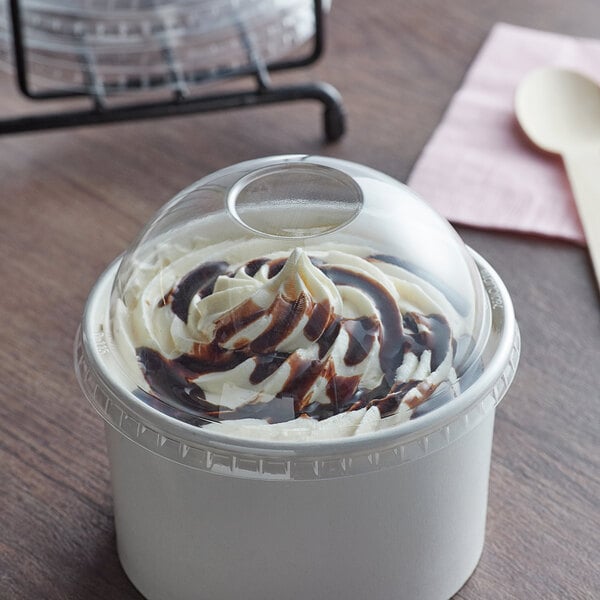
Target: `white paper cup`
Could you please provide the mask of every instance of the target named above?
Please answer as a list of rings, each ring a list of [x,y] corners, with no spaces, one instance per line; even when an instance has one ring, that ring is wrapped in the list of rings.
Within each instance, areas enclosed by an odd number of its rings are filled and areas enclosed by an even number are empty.
[[[306,600],[367,599],[372,600],[446,600],[465,583],[479,560],[484,541],[490,459],[495,408],[513,379],[521,347],[511,301],[499,277],[483,259],[474,254],[491,308],[491,331],[482,355],[483,368],[478,378],[461,395],[434,411],[394,427],[355,438],[310,443],[254,442],[210,433],[174,419],[146,405],[120,383],[106,338],[110,292],[119,263],[113,264],[98,281],[89,298],[76,344],[76,369],[83,391],[104,420],[110,461],[119,558],[132,582],[150,600]]]

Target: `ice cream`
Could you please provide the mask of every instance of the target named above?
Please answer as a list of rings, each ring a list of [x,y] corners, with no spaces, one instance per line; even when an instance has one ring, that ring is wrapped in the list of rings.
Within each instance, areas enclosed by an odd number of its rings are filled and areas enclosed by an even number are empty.
[[[132,369],[138,371],[138,392],[147,402],[170,406],[178,418],[232,435],[260,439],[324,439],[355,435],[390,426],[422,414],[453,397],[458,388],[453,364],[457,341],[466,320],[435,286],[411,272],[397,257],[379,254],[369,247],[349,245],[307,245],[290,250],[268,251],[270,244],[265,240],[247,239],[206,245],[197,241],[190,245],[161,244],[155,254],[135,269],[114,309],[113,336]]]

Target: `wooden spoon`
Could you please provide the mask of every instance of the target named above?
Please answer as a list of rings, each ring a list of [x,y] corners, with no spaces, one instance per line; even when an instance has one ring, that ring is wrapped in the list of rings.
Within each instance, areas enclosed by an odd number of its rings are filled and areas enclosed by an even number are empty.
[[[515,112],[520,125],[532,142],[542,149],[562,156],[582,223],[598,284],[600,289],[600,87],[593,81],[575,72],[557,68],[544,68],[532,72],[518,86],[515,99]]]

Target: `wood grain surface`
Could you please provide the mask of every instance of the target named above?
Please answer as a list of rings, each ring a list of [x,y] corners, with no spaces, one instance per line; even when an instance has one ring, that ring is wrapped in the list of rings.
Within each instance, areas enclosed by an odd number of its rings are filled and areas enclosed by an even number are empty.
[[[0,320],[0,599],[141,599],[123,572],[116,554],[108,469],[101,421],[81,395],[73,374],[72,344],[88,291],[105,266],[127,246],[144,222],[177,191],[207,173],[240,160],[281,153],[320,153],[365,163],[404,181],[493,23],[501,21],[581,36],[600,37],[600,4],[595,0],[452,0],[335,0],[329,23],[328,49],[323,60],[314,68],[276,77],[277,82],[319,78],[334,84],[343,95],[349,118],[348,134],[336,145],[323,145],[319,105],[309,102],[162,120],[0,138],[0,269],[2,286]],[[486,544],[480,565],[456,598],[461,600],[600,599],[600,463],[600,304],[586,250],[566,243],[539,238],[460,229],[466,241],[493,263],[512,293],[523,338],[521,366],[512,389],[497,411]],[[5,116],[32,108],[14,90],[11,78],[0,77],[0,109]]]

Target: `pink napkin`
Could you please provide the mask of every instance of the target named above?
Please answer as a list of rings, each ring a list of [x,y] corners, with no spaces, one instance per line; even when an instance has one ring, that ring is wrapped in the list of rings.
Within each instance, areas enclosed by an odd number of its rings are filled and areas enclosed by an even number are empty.
[[[585,239],[565,172],[560,158],[537,151],[521,132],[514,116],[513,101],[517,84],[530,70],[551,65],[572,68],[600,82],[600,41],[537,31],[500,23],[495,25],[467,74],[462,86],[455,95],[442,121],[424,149],[409,178],[408,184],[451,221],[478,227],[526,232],[567,239],[585,246]]]

